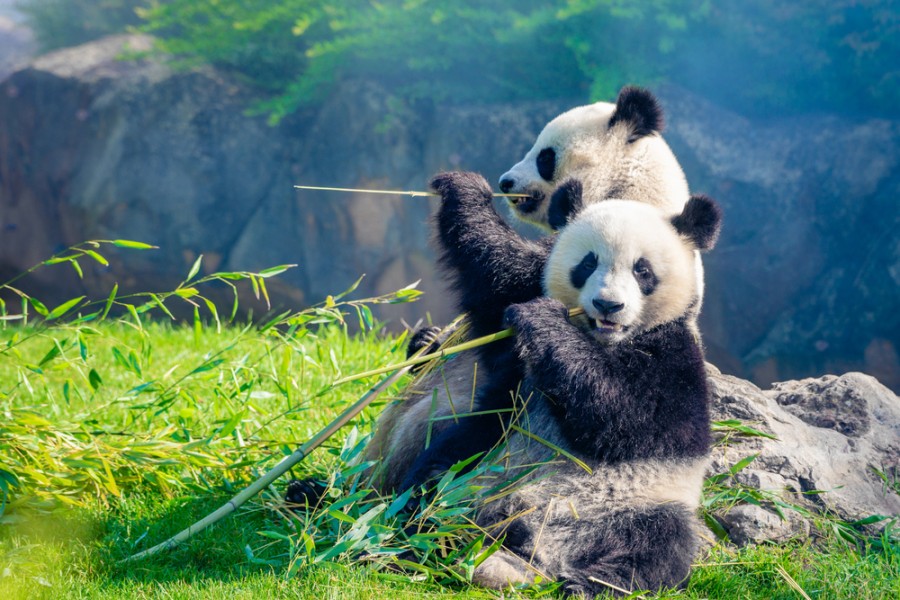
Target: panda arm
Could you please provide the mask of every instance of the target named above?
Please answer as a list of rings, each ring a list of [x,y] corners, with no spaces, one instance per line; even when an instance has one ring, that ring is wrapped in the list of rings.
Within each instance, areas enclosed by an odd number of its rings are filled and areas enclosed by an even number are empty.
[[[524,363],[530,383],[550,397],[564,433],[576,449],[604,460],[625,460],[638,458],[700,456],[707,452],[709,441],[706,374],[701,351],[682,322],[667,323],[628,342],[605,346],[569,322],[565,307],[555,299],[541,298],[511,307],[506,311],[506,321],[516,329],[515,351]]]
[[[442,263],[450,272],[460,293],[460,308],[472,316],[474,335],[483,335],[498,329],[502,323],[503,310],[512,303],[524,302],[542,295],[542,274],[552,243],[552,237],[537,243],[524,239],[507,225],[492,206],[492,190],[483,177],[474,173],[453,172],[440,174],[432,180],[431,187],[441,195],[441,205],[437,215],[437,233]]]

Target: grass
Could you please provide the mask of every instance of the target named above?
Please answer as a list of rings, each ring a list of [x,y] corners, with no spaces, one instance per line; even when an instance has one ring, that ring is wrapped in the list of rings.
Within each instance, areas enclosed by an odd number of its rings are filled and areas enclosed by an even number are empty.
[[[403,386],[393,389],[294,470],[297,477],[315,474],[331,478],[328,503],[294,517],[281,508],[279,489],[270,489],[234,514],[175,549],[133,564],[119,561],[164,539],[202,518],[315,433],[364,392],[371,381],[330,387],[340,377],[397,362],[404,356],[404,340],[383,333],[362,300],[348,304],[339,295],[314,308],[276,316],[261,324],[242,325],[216,313],[203,299],[202,285],[217,276],[198,277],[200,261],[175,292],[127,298],[84,299],[49,309],[22,293],[22,311],[0,310],[0,530],[0,598],[358,598],[438,598],[560,597],[552,584],[496,594],[467,584],[466,575],[492,547],[468,522],[468,481],[478,472],[445,478],[437,501],[421,508],[411,522],[396,515],[406,498],[377,498],[364,489],[359,456],[377,412]],[[900,548],[895,537],[868,539],[847,524],[827,519],[814,539],[738,550],[719,543],[699,557],[689,588],[650,596],[664,598],[900,598]],[[772,504],[771,496],[728,484],[743,463],[709,480],[705,497],[709,516],[736,501]],[[166,320],[166,304],[185,301],[197,306],[194,322],[180,325]],[[224,282],[248,280],[258,295],[265,296],[265,273],[224,276]],[[97,246],[88,246],[54,261],[65,266],[79,260],[96,260]],[[757,434],[742,424],[717,424],[728,436]],[[349,336],[343,312],[360,321],[361,333]],[[414,299],[409,290],[367,303]],[[406,565],[406,570],[380,568],[386,563]],[[403,563],[409,550],[419,564]],[[35,311],[27,325],[22,314]],[[772,509],[792,510],[786,503]],[[403,532],[413,523],[416,533]]]

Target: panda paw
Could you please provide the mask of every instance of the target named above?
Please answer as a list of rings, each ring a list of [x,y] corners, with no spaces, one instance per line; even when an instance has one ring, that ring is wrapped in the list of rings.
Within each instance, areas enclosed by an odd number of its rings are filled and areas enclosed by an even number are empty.
[[[317,481],[310,479],[299,480],[295,479],[289,482],[285,490],[285,504],[290,508],[294,510],[302,509],[316,506],[320,501],[326,489],[326,486]]]
[[[410,340],[407,347],[407,358],[411,358],[418,351],[424,349],[424,353],[427,354],[437,351],[441,345],[445,342],[450,332],[444,335],[440,335],[444,328],[437,326],[423,326],[415,331]]]
[[[561,321],[567,322],[568,312],[564,304],[552,298],[540,297],[526,303],[510,305],[504,312],[504,321],[506,325],[515,329],[516,335],[516,346],[521,358],[527,362],[531,359],[536,359],[535,351],[539,347],[545,345],[550,336],[559,329]]]
[[[540,297],[528,302],[509,306],[504,313],[504,321],[506,325],[515,328],[518,334],[527,334],[532,333],[545,327],[558,328],[560,319],[566,320],[568,316],[568,311],[563,303],[549,297]]]
[[[442,172],[431,179],[430,188],[442,196],[442,206],[457,206],[470,204],[481,205],[490,205],[493,195],[490,185],[480,174],[472,172],[457,172]]]

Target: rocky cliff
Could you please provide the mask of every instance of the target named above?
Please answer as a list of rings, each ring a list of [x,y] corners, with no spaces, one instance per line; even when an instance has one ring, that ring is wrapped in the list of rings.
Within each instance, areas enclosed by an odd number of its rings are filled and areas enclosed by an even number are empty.
[[[131,238],[154,243],[162,249],[89,274],[84,283],[59,271],[47,271],[32,285],[70,297],[82,285],[104,294],[113,279],[133,289],[164,287],[183,275],[201,252],[209,269],[257,269],[288,262],[301,265],[281,278],[280,300],[295,305],[310,303],[345,288],[362,273],[368,274],[360,293],[388,292],[421,278],[424,301],[382,315],[397,323],[401,317],[413,321],[429,312],[441,321],[454,313],[435,270],[428,242],[431,199],[294,191],[293,183],[423,190],[430,175],[442,169],[473,169],[494,180],[523,155],[546,120],[577,101],[521,106],[406,105],[372,83],[347,82],[319,108],[302,111],[273,128],[245,112],[252,99],[244,88],[215,69],[174,70],[160,61],[118,61],[123,46],[146,50],[150,41],[139,37],[115,37],[44,56],[6,77],[0,89],[0,274],[25,269],[60,247],[91,238]],[[670,123],[666,136],[684,166],[693,191],[709,193],[723,204],[727,220],[719,247],[706,258],[708,284],[702,324],[710,360],[724,370],[766,384],[776,380],[856,369],[871,373],[892,388],[900,390],[900,238],[897,233],[900,216],[900,122],[826,115],[749,120],[677,88],[659,90]]]

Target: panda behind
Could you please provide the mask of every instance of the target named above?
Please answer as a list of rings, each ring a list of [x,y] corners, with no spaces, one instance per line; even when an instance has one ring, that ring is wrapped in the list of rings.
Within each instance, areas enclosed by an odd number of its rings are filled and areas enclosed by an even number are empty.
[[[513,352],[524,377],[518,396],[527,417],[519,417],[528,434],[513,428],[505,439],[499,472],[477,483],[484,486],[476,521],[494,537],[505,536],[504,546],[475,570],[476,582],[495,588],[532,580],[535,573],[562,581],[566,591],[594,596],[604,591],[669,588],[685,582],[697,548],[698,508],[710,439],[707,384],[702,351],[687,322],[693,294],[695,250],[713,247],[721,224],[718,208],[706,197],[694,197],[681,214],[671,220],[649,205],[628,201],[603,202],[587,206],[560,235],[543,272],[543,283],[547,296],[507,307],[504,320],[516,330]],[[446,449],[439,438],[411,470],[437,476],[445,466]],[[531,465],[539,466],[509,492],[496,494],[511,479]],[[490,373],[478,388],[501,394]],[[462,419],[458,431],[444,432],[458,440],[469,426]],[[567,308],[582,307],[585,315],[569,318]],[[557,447],[578,459],[582,465],[559,456]]]
[[[661,135],[664,125],[663,113],[656,96],[641,88],[626,85],[620,92],[615,103],[601,102],[574,108],[556,117],[546,125],[522,160],[500,177],[499,185],[502,192],[527,194],[527,198],[509,198],[511,212],[518,219],[545,229],[560,229],[570,215],[566,212],[553,214],[549,199],[560,185],[571,179],[578,180],[584,189],[584,197],[593,202],[609,199],[630,199],[648,203],[671,215],[680,213],[689,197],[688,185],[680,165]]]

